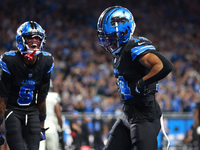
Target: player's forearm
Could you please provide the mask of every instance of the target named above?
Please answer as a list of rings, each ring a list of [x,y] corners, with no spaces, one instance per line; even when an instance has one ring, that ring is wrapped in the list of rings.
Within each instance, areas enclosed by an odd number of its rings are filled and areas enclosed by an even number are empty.
[[[40,127],[43,128],[44,128],[44,125],[45,121],[40,121]]]
[[[144,77],[143,78],[143,85],[148,85],[152,83],[160,80],[167,76],[171,71],[172,71],[173,67],[172,63],[162,55],[160,53],[154,52],[154,55],[158,56],[157,57],[157,58],[155,57],[153,58],[159,60],[157,64],[156,62],[151,68],[151,70],[149,74],[148,74]],[[159,62],[160,60],[160,64]]]
[[[5,114],[6,108],[6,102],[5,104],[6,99],[1,97],[0,98],[0,125],[2,122]]]
[[[42,103],[38,104],[39,116],[41,128],[44,128],[44,122],[46,118],[46,102],[45,99]]]
[[[62,125],[62,120],[61,115],[58,119],[58,123],[59,123],[61,130],[63,128]]]
[[[145,76],[143,77],[143,81],[144,81],[154,76],[160,72],[163,68],[163,66],[159,64],[155,64],[151,69],[149,73]]]
[[[61,129],[62,129],[62,116],[60,106],[58,103],[55,105],[55,111],[58,121],[58,123]]]
[[[195,127],[199,126],[199,110],[196,108],[194,108],[193,115],[194,122],[193,126]]]

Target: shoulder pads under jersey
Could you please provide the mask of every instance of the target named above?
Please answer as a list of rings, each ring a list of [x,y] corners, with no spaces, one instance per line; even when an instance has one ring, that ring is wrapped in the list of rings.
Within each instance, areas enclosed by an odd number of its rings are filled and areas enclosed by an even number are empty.
[[[129,45],[131,46],[127,49],[131,54],[132,60],[133,61],[134,61],[136,57],[140,55],[142,53],[148,50],[155,50],[157,49],[153,46],[151,41],[144,37],[135,37],[135,36],[131,39],[130,43],[133,43]]]
[[[144,37],[140,37],[132,36],[134,37],[130,40],[133,40],[135,42],[135,46],[148,45],[152,44],[152,42],[148,39]]]
[[[45,63],[48,70],[47,73],[49,73],[53,70],[54,64],[54,59],[51,53],[44,51],[42,51],[42,55],[45,56],[41,59],[45,59],[44,62],[45,60],[44,64]]]
[[[11,65],[15,63],[15,61],[13,61],[13,57],[16,56],[17,51],[13,50],[12,50],[8,52],[5,52],[5,53],[1,55],[0,60],[0,65],[1,69],[9,74],[11,74],[10,69],[9,71],[9,66],[13,66]]]

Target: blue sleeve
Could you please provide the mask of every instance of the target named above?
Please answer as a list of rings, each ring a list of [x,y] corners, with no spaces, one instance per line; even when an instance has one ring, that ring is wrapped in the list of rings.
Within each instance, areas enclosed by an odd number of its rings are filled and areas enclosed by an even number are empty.
[[[53,70],[54,66],[54,59],[51,53],[43,51],[42,53],[46,60],[46,63],[45,61],[47,68],[47,74],[51,72]]]
[[[9,74],[11,74],[7,66],[6,62],[3,61],[1,56],[0,61],[0,66],[3,71]]]
[[[142,53],[147,50],[156,50],[156,48],[152,45],[140,45],[142,46],[137,46],[131,49],[131,53],[132,61],[134,61],[136,57],[140,55]]]

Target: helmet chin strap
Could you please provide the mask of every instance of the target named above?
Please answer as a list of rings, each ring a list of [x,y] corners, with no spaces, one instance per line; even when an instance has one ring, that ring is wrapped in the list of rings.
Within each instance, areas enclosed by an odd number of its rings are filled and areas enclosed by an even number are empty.
[[[28,53],[23,57],[28,58],[29,61],[33,60],[33,57],[37,50],[35,49],[32,53]]]

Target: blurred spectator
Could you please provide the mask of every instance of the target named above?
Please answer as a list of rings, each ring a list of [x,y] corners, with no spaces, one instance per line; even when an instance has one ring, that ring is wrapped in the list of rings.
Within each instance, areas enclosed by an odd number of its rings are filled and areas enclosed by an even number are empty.
[[[82,139],[81,135],[82,137],[82,132],[83,132],[81,128],[82,122],[81,118],[79,118],[79,114],[78,111],[74,110],[72,116],[72,118],[70,124],[71,131],[71,135],[73,139],[73,143],[71,143],[75,146],[75,150],[80,150],[80,148],[82,143]]]
[[[194,147],[198,147],[199,150],[200,148],[200,101],[198,102],[197,102],[194,108],[193,117],[194,122],[190,129],[186,132],[184,139],[184,143],[189,147],[187,148],[192,147],[192,148]]]
[[[80,145],[89,146],[90,146],[89,138],[90,132],[88,126],[88,122],[90,121],[88,117],[86,116],[88,115],[83,114],[83,119],[81,127],[82,131],[82,144]]]
[[[96,37],[96,21],[101,12],[106,8],[113,5],[121,5],[131,10],[139,27],[136,31],[134,35],[143,35],[149,39],[154,43],[157,50],[161,52],[173,62],[174,68],[173,72],[166,78],[159,83],[160,92],[156,95],[163,112],[187,112],[192,113],[196,102],[200,102],[200,41],[200,30],[199,26],[200,22],[200,4],[198,0],[171,0],[165,1],[149,0],[135,1],[125,0],[121,1],[111,0],[107,1],[97,0],[81,0],[74,3],[74,1],[59,0],[59,2],[55,0],[34,0],[30,1],[20,0],[5,0],[0,2],[0,16],[1,20],[0,29],[0,54],[12,49],[16,49],[15,41],[16,29],[17,25],[28,20],[34,20],[43,26],[47,33],[47,43],[46,48],[54,57],[55,66],[52,73],[52,78],[54,86],[54,91],[58,92],[61,96],[61,103],[63,112],[72,112],[76,109],[79,112],[93,112],[95,108],[101,108],[103,113],[109,112],[114,113],[117,107],[120,107],[120,102],[116,90],[115,79],[113,75],[112,63],[110,57],[105,55],[101,48]],[[76,124],[80,128],[76,131],[81,131],[81,128]],[[150,22],[154,22],[153,26]]]
[[[103,131],[104,127],[103,120],[101,114],[102,116],[102,112],[100,108],[96,108],[95,110],[94,108],[94,117],[92,121],[93,125],[93,129],[94,141],[94,149],[97,150],[102,150],[104,146],[103,139]]]
[[[59,4],[56,0],[46,1],[48,0],[34,0],[30,2],[23,0],[18,3],[13,0],[0,1],[0,17],[3,21],[0,25],[0,46],[0,55],[11,48],[16,49],[14,44],[16,27],[18,23],[28,20],[34,20],[40,23],[48,33],[47,38],[48,43],[46,47],[53,55],[55,59],[55,66],[52,74],[52,78],[55,85],[55,91],[61,95],[63,111],[72,112],[74,108],[81,112],[92,112],[95,107],[104,108],[103,112],[114,112],[115,107],[121,101],[113,101],[116,97],[116,93],[115,78],[112,76],[113,72],[111,59],[102,52],[96,37],[96,22],[99,15],[105,8],[114,5],[119,5],[129,8],[134,14],[138,28],[135,33],[137,35],[143,35],[149,39],[154,43],[158,43],[154,46],[171,60],[174,66],[174,70],[170,77],[160,82],[160,90],[167,89],[158,95],[158,101],[164,112],[172,111],[179,112],[192,112],[194,100],[193,96],[200,92],[200,58],[200,46],[199,42],[200,36],[200,30],[199,26],[200,22],[199,16],[200,4],[197,0],[179,0],[175,1],[171,0],[163,2],[155,0],[132,1],[126,0],[119,2],[112,0],[106,3],[100,0],[93,1],[91,0],[82,0],[76,3],[63,0],[59,0]],[[187,91],[189,86],[192,93],[186,97],[182,95],[183,90]],[[96,103],[95,98],[97,95],[101,97],[100,102]],[[153,26],[149,26],[150,22],[155,22]],[[81,101],[79,95],[82,96]]]

